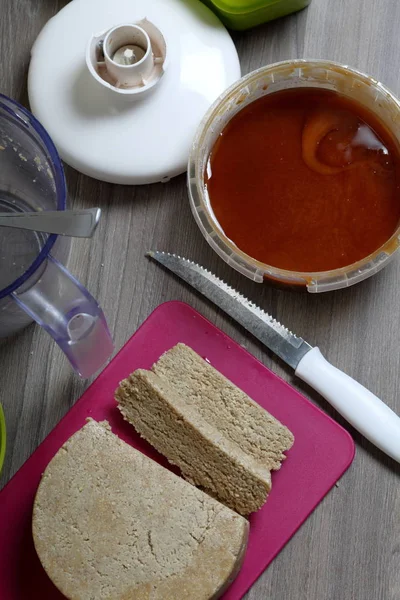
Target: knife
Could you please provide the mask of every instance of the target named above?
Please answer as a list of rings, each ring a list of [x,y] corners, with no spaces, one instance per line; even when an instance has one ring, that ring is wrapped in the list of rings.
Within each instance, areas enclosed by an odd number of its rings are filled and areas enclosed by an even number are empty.
[[[282,359],[295,370],[295,374],[315,389],[355,428],[377,447],[400,463],[400,418],[383,402],[363,386],[328,362],[323,356],[318,347],[313,347],[301,338],[295,335],[264,311],[221,280],[209,271],[197,264],[179,256],[151,250],[147,255],[177,275],[219,307]]]

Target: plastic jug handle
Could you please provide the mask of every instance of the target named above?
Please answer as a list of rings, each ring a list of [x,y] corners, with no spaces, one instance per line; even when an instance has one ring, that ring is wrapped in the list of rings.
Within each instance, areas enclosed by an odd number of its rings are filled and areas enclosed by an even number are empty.
[[[51,335],[66,355],[74,368],[83,378],[90,377],[102,366],[112,353],[113,345],[111,337],[103,312],[96,301],[89,293],[69,272],[66,268],[53,257],[49,256],[44,270],[38,281],[28,289],[20,292],[16,291],[12,295],[14,301]]]

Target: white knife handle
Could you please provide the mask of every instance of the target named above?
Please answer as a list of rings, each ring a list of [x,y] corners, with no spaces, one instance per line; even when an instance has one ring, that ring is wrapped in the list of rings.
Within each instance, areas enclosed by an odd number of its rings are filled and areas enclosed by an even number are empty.
[[[367,389],[350,377],[329,363],[323,356],[318,348],[314,346],[300,361],[294,373],[320,393],[341,415],[370,441],[388,455],[400,463],[400,418],[384,403]]]

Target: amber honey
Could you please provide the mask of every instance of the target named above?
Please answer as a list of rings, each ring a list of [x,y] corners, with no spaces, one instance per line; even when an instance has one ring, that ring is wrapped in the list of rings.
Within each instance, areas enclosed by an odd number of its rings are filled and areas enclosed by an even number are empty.
[[[212,150],[207,166],[206,185],[214,216],[227,237],[241,250],[251,257],[277,268],[301,272],[325,271],[347,266],[368,256],[382,246],[396,230],[400,219],[400,150],[392,134],[371,111],[353,100],[332,91],[314,88],[295,88],[269,94],[251,103],[232,118],[220,135]]]

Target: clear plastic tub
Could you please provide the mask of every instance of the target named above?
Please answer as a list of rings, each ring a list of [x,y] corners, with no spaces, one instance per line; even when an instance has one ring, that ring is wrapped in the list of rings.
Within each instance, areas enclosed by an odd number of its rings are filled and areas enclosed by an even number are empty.
[[[196,221],[209,244],[231,266],[249,278],[257,282],[262,282],[266,279],[274,282],[279,285],[303,288],[313,293],[345,288],[368,278],[388,264],[400,246],[400,226],[386,243],[374,252],[362,260],[343,268],[320,272],[296,272],[280,269],[258,261],[244,253],[230,240],[225,236],[213,214],[207,192],[204,179],[207,160],[217,138],[230,119],[244,107],[261,96],[284,89],[299,87],[315,87],[333,90],[352,98],[372,110],[393,134],[400,145],[400,102],[389,90],[376,80],[347,66],[322,60],[296,60],[277,63],[259,69],[245,76],[225,91],[209,109],[199,126],[190,153],[188,167],[188,186],[191,208]]]

